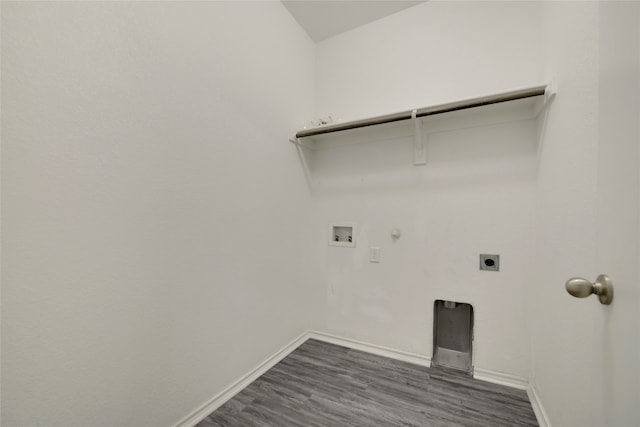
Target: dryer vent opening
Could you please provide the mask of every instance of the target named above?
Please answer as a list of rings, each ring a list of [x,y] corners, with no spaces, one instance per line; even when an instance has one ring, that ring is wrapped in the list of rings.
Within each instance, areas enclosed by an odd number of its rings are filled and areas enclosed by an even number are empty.
[[[473,308],[471,304],[440,300],[435,300],[434,305],[434,339],[432,365],[461,370],[472,374],[473,370],[472,363],[473,317]]]

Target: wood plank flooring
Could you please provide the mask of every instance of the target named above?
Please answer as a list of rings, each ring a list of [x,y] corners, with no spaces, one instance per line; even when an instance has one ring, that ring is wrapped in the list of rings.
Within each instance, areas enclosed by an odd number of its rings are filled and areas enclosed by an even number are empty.
[[[363,426],[538,426],[536,419],[525,391],[475,380],[463,373],[437,368],[426,368],[314,340],[308,340],[292,353],[201,422],[197,427],[262,427],[315,426],[319,427],[340,426],[358,427]]]

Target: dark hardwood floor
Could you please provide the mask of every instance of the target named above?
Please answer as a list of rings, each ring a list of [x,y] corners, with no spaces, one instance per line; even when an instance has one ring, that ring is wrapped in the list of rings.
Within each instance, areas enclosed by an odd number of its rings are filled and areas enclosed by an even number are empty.
[[[476,380],[456,371],[422,367],[314,340],[309,340],[200,423],[198,427],[240,426],[244,427],[261,426],[283,427],[288,426],[453,426],[538,426],[536,419],[525,391]]]

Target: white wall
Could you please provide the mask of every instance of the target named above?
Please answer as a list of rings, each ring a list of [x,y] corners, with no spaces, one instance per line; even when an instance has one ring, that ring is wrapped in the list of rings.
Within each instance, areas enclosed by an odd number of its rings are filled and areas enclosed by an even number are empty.
[[[363,145],[349,141],[342,147],[321,148],[308,154],[312,182],[316,270],[326,294],[328,330],[333,333],[428,356],[432,354],[433,300],[447,299],[473,303],[475,311],[475,366],[525,378],[529,377],[529,342],[524,286],[527,282],[533,221],[537,148],[534,122],[525,121],[430,134],[427,146],[427,166],[412,166],[412,137],[387,139],[377,136]],[[522,87],[540,82],[542,68],[538,60],[538,6],[533,3],[429,2],[317,44],[316,116],[329,115],[346,119],[392,112]],[[330,221],[354,221],[360,225],[356,249],[328,247],[327,230]],[[477,271],[480,252],[501,254],[501,271],[497,273]],[[381,246],[381,264],[369,263],[368,246]],[[389,235],[396,226],[403,236],[395,243]]]
[[[540,81],[557,81],[560,94],[535,124],[525,122],[432,134],[428,143],[428,165],[413,167],[410,130],[393,139],[382,135],[341,138],[342,147],[332,143],[308,153],[311,175],[316,246],[315,267],[323,281],[328,309],[326,321],[330,332],[426,355],[431,355],[431,305],[435,297],[473,302],[476,308],[476,366],[530,378],[553,426],[631,426],[640,423],[639,333],[640,281],[636,264],[639,251],[638,160],[639,16],[637,2],[441,3],[430,2],[318,44],[317,51],[317,116],[330,115],[348,120],[504,90]],[[616,291],[613,305],[604,307],[594,297],[582,301],[566,294],[564,282],[573,275],[593,279],[602,272],[612,275]],[[327,226],[333,219],[359,223],[358,246],[354,249],[327,247]],[[478,251],[502,253],[504,271],[494,275],[476,272]],[[368,246],[382,246],[381,264],[368,263]],[[394,226],[404,233],[396,243],[389,236]]]
[[[595,279],[597,272],[595,264],[595,246],[584,242],[595,242],[596,213],[595,204],[598,118],[597,7],[596,3],[579,3],[560,2],[542,5],[542,32],[547,73],[558,82],[558,94],[540,128],[541,139],[537,198],[536,257],[541,267],[534,270],[534,279],[530,293],[533,342],[533,384],[539,392],[553,426],[588,425],[591,415],[587,403],[592,392],[589,382],[593,347],[591,331],[595,320],[592,309],[596,302],[573,299],[565,291],[564,282],[571,277],[578,276]],[[567,30],[567,22],[571,22],[571,31]]]
[[[2,421],[5,426],[41,425],[54,426],[172,425],[312,325],[314,292],[306,282],[307,223],[309,196],[296,153],[286,141],[290,129],[313,114],[314,46],[279,2],[143,3],[2,3],[2,253]]]
[[[534,2],[449,2],[429,1],[317,44],[316,112],[319,117],[328,115],[345,120],[367,117],[484,95],[529,85],[540,80],[538,22],[539,6]]]
[[[638,129],[640,118],[640,42],[640,3],[599,3],[599,80],[598,181],[597,265],[601,272],[609,272],[615,282],[616,304],[608,309],[599,307],[596,311],[595,344],[592,388],[599,393],[594,425],[640,426],[640,321],[637,316],[640,311],[640,275],[637,268],[637,262],[640,251],[640,229],[636,220],[640,215],[640,163],[637,158],[640,151],[640,133]]]
[[[541,141],[536,234],[536,257],[544,268],[536,269],[530,298],[533,332],[533,384],[542,400],[552,426],[631,426],[640,423],[640,393],[637,313],[640,307],[639,276],[635,264],[638,258],[638,90],[640,81],[638,70],[638,5],[633,3],[582,3],[556,2],[543,4],[541,17],[547,72],[558,80],[559,95],[550,109],[546,122],[540,122]],[[592,279],[603,273],[610,275],[614,281],[615,295],[611,306],[601,306],[593,296],[583,301],[566,295],[563,284],[569,277],[580,276]]]
[[[634,425],[638,419],[638,348],[626,340],[637,335],[638,271],[616,276],[616,312],[593,301],[570,299],[561,284],[573,274],[591,278],[639,256],[637,246],[618,258],[590,243],[603,236],[614,243],[637,231],[638,200],[619,188],[609,197],[605,191],[622,180],[639,182],[633,163],[615,171],[617,163],[638,160],[633,98],[624,97],[634,78],[620,73],[620,61],[638,64],[637,4],[618,9],[592,3],[429,2],[317,44],[313,44],[278,2],[149,3],[2,3],[2,405],[3,425],[169,425],[179,420],[304,330],[312,328],[428,356],[432,353],[432,300],[440,298],[471,302],[476,310],[475,367],[532,379],[553,425]],[[366,141],[346,136],[343,145],[303,152],[309,170],[306,182],[298,155],[286,141],[289,131],[315,117],[330,115],[346,120],[497,92],[544,81],[556,77],[561,93],[538,123],[524,121],[429,133],[427,166],[412,166],[411,132]],[[330,221],[356,221],[360,227],[356,249],[329,247],[327,240]],[[478,252],[501,253],[501,273],[478,272]],[[625,206],[623,217],[611,217],[602,201]],[[381,246],[381,264],[369,264],[368,246]],[[625,142],[620,146],[602,145],[610,134]],[[395,226],[403,232],[396,242],[389,235]],[[615,111],[622,101],[626,115]]]

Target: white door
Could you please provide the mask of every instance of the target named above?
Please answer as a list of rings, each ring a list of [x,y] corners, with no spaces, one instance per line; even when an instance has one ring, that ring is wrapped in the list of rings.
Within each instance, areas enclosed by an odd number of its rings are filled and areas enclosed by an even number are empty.
[[[541,144],[539,153],[536,248],[529,298],[531,308],[533,401],[540,403],[552,427],[621,427],[640,426],[640,116],[640,33],[640,2],[541,2],[541,22],[546,73],[558,82],[558,94],[541,123]],[[601,305],[596,296],[580,299],[573,298],[564,289],[564,281],[578,275],[594,282],[598,274],[607,274],[613,280],[614,296],[612,305]]]
[[[610,276],[614,284],[614,299],[611,306],[600,310],[594,323],[594,348],[592,388],[594,392],[594,424],[605,426],[640,426],[640,261],[639,257],[640,235],[640,180],[639,135],[640,123],[639,104],[640,100],[639,35],[640,9],[637,3],[601,3],[599,7],[599,122],[598,140],[596,268],[599,272]]]

